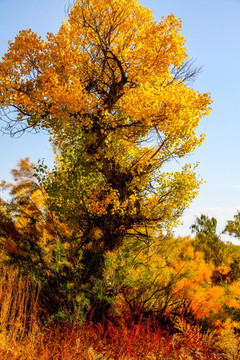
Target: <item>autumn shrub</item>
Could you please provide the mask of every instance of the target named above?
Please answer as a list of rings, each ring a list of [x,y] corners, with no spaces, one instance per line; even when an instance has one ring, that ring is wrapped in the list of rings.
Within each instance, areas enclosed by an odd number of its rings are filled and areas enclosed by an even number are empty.
[[[196,250],[193,245],[193,240],[189,238],[169,239],[164,243],[164,238],[155,236],[155,246],[135,249],[136,243],[130,241],[117,252],[108,253],[106,257],[105,284],[106,288],[115,295],[112,310],[125,316],[127,310],[137,322],[139,318],[155,314],[161,322],[171,323],[180,316],[196,325],[200,325],[206,331],[216,329],[230,329],[237,331],[239,327],[239,281],[232,281],[230,276],[231,270],[231,257],[221,266],[206,262],[204,253]],[[221,280],[216,282],[216,275]]]
[[[77,235],[51,211],[49,207],[47,194],[34,175],[35,174],[34,165],[27,158],[19,161],[15,169],[11,171],[14,181],[10,183],[6,182],[1,182],[1,189],[9,192],[10,197],[6,200],[0,200],[0,246],[4,263],[9,266],[13,266],[18,269],[20,273],[32,280],[36,283],[40,284],[38,300],[41,308],[42,318],[46,316],[46,321],[53,320],[57,318],[64,320],[70,320],[78,314],[80,322],[84,320],[84,310],[88,308],[89,300],[86,296],[87,291],[81,290],[81,276],[84,271],[83,265],[81,262],[81,251],[79,251],[77,256],[72,255],[76,252],[76,244],[74,238]]]

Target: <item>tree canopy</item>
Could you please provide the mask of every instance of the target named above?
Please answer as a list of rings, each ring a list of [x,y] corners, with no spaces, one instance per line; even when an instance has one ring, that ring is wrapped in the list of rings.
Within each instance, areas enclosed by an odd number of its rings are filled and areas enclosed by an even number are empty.
[[[105,233],[104,237],[121,237],[123,230],[144,223],[173,223],[196,194],[200,183],[188,165],[181,172],[174,174],[164,174],[161,167],[172,158],[180,158],[192,152],[203,140],[203,135],[197,136],[196,132],[200,119],[209,112],[210,99],[208,94],[201,94],[186,84],[195,74],[187,58],[184,38],[181,32],[181,21],[170,15],[158,23],[154,20],[151,12],[136,1],[80,0],[70,9],[68,17],[57,34],[48,34],[47,39],[43,40],[30,30],[20,32],[0,63],[0,106],[2,110],[2,119],[8,123],[6,127],[12,133],[28,129],[48,129],[54,145],[60,153],[57,162],[57,168],[61,173],[61,197],[58,190],[58,204],[65,211],[71,211],[83,220],[85,216],[92,219],[93,225]],[[83,230],[85,239],[91,229]],[[85,222],[81,228],[90,227]],[[113,242],[109,239],[103,242]]]

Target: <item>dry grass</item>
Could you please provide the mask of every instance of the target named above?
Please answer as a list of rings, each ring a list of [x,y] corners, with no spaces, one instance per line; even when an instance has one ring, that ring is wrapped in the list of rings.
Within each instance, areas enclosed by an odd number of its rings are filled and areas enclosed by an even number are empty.
[[[30,281],[29,277],[24,277],[20,275],[18,270],[12,267],[1,266],[0,271],[1,275],[0,282],[0,359],[7,359],[13,358],[20,359],[24,359],[27,353],[31,354],[36,342],[36,339],[39,333],[38,320],[38,312],[37,307],[38,301],[38,288]]]

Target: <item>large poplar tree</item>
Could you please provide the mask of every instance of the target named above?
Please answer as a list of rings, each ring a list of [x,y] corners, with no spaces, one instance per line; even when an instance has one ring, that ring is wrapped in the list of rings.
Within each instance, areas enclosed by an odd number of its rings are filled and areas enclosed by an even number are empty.
[[[91,276],[101,277],[103,256],[106,251],[117,249],[128,236],[146,239],[149,227],[157,226],[167,230],[175,224],[184,209],[196,195],[200,184],[191,165],[184,166],[182,170],[171,174],[164,172],[164,165],[173,159],[179,159],[194,151],[203,141],[204,136],[196,133],[201,118],[209,113],[210,98],[208,94],[202,94],[192,88],[191,83],[197,72],[192,66],[186,54],[185,40],[181,32],[181,21],[171,15],[157,23],[148,9],[139,4],[137,0],[77,0],[69,12],[68,17],[57,34],[48,34],[45,41],[30,30],[20,31],[0,62],[0,107],[5,130],[13,134],[28,130],[47,130],[57,154],[55,170],[44,172],[42,180],[55,214],[75,230],[75,258],[81,250],[82,261],[86,269],[84,282]]]

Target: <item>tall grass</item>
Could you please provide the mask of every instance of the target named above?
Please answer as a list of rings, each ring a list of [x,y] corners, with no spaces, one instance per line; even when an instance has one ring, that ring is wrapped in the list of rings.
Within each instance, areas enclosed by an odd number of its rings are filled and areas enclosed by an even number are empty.
[[[31,281],[29,277],[22,276],[17,269],[11,266],[5,266],[1,265],[0,268],[0,358],[5,359],[14,358],[19,359],[24,358],[28,352],[30,354],[35,345],[37,336],[39,332],[38,319],[38,287]]]

